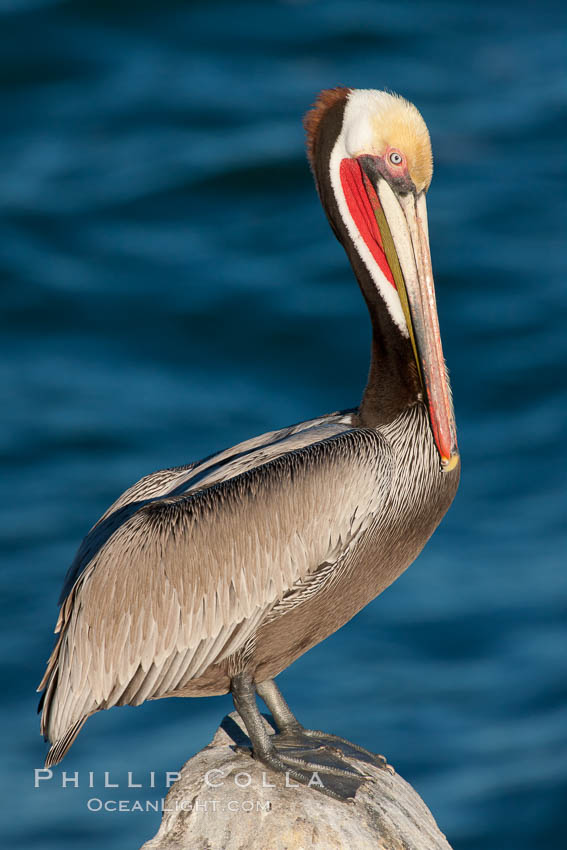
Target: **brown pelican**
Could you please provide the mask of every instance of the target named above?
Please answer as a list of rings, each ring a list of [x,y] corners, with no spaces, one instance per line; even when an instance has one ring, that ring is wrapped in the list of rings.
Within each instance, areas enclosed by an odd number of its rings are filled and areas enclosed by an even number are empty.
[[[360,406],[264,434],[192,464],[150,474],[126,491],[106,512],[83,540],[62,590],[57,642],[39,689],[43,689],[41,729],[51,744],[45,765],[57,764],[65,755],[88,716],[99,710],[163,697],[219,695],[230,691],[250,737],[255,758],[302,781],[317,760],[300,756],[324,736],[299,724],[272,680],[304,652],[329,636],[392,583],[415,559],[450,506],[458,485],[460,467],[450,389],[442,353],[430,257],[425,197],[432,177],[432,157],[428,129],[416,108],[401,97],[381,91],[339,88],[322,92],[306,118],[307,150],[319,197],[335,235],[345,248],[368,308],[373,331],[369,378]],[[329,793],[346,796],[339,778],[358,773],[339,761],[328,762],[328,774],[338,781]],[[256,702],[256,692],[270,708],[279,734],[268,736]]]

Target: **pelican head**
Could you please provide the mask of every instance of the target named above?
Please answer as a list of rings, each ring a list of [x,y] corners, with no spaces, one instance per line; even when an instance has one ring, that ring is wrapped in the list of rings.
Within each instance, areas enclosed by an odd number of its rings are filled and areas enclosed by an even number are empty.
[[[398,95],[382,91],[338,88],[322,92],[305,120],[308,155],[321,199],[333,228],[349,252],[354,248],[400,334],[409,339],[419,373],[423,396],[427,406],[434,438],[444,470],[454,469],[459,460],[451,395],[442,351],[429,246],[426,202],[425,197],[433,174],[433,161],[428,128],[416,107]]]

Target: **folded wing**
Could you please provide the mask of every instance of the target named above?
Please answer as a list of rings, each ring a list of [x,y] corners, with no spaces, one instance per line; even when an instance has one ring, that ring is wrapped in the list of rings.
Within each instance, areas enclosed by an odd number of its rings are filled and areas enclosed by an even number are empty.
[[[244,464],[242,456],[232,459],[233,470],[213,466],[173,494],[120,504],[102,520],[108,527],[83,552],[74,582],[64,599],[57,627],[59,638],[40,687],[45,689],[41,729],[53,743],[47,763],[60,761],[89,713],[118,704],[135,704],[182,689],[189,682],[244,647],[273,607],[320,566],[336,560],[377,515],[388,493],[393,464],[388,445],[375,430],[349,429],[343,424],[327,428],[315,427],[309,439],[296,433],[282,439],[275,456],[263,447]]]

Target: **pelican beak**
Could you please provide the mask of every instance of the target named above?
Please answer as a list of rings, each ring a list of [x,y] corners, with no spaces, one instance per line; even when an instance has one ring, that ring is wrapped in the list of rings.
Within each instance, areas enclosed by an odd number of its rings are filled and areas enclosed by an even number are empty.
[[[442,469],[447,472],[456,467],[459,461],[456,437],[456,428],[450,389],[442,350],[429,245],[425,192],[416,195],[412,192],[397,194],[384,177],[378,176],[376,187],[379,204],[373,207],[381,234],[386,258],[393,275],[400,298],[422,383],[434,438],[441,460]]]

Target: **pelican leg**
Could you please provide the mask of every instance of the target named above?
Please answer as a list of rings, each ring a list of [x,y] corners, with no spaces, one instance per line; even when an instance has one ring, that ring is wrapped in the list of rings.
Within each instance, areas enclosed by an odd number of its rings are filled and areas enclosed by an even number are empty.
[[[373,753],[341,737],[317,730],[306,729],[295,717],[277,685],[273,680],[267,680],[256,685],[256,691],[269,709],[283,738],[294,739],[299,743],[302,739],[315,739],[320,741],[322,747],[333,747],[343,755],[358,759],[374,765],[394,772],[384,756]]]
[[[231,690],[235,707],[245,726],[252,745],[252,753],[255,758],[276,772],[286,774],[291,780],[313,787],[329,796],[343,800],[354,798],[357,790],[369,777],[326,753],[322,761],[311,761],[294,754],[299,749],[305,751],[305,746],[298,747],[295,741],[287,741],[284,736],[268,734],[256,702],[255,687],[252,677],[246,673],[239,673],[231,680]],[[307,749],[317,756],[321,747],[315,747],[311,745]]]
[[[275,721],[279,731],[283,733],[287,731],[304,731],[302,726],[296,718],[280,690],[273,680],[268,680],[256,684],[256,691],[269,709]]]

